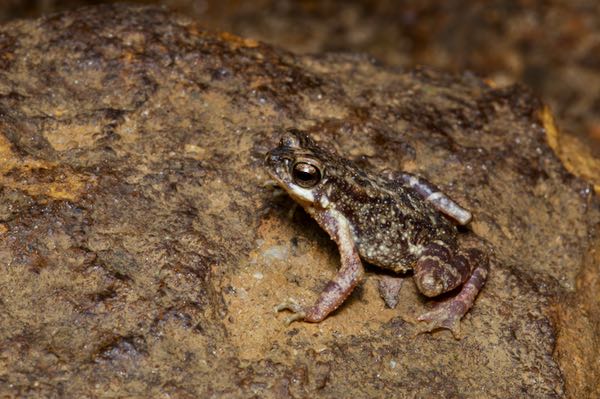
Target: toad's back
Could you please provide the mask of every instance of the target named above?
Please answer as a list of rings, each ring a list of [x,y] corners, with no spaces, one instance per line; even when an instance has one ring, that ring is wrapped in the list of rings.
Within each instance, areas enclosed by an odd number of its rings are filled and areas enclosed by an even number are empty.
[[[345,167],[343,173],[331,173],[326,184],[326,193],[332,208],[344,216],[350,225],[361,257],[372,264],[397,271],[406,271],[412,269],[412,265],[420,255],[425,246],[432,241],[443,242],[448,249],[456,247],[456,231],[454,226],[428,203],[409,187]]]

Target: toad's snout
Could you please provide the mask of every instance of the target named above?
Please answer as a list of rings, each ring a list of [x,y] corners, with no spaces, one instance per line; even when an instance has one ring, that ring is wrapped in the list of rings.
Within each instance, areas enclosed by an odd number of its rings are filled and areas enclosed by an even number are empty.
[[[269,169],[273,170],[289,161],[286,161],[286,159],[289,159],[289,154],[285,150],[280,147],[276,147],[266,153],[264,161],[265,166]],[[286,158],[286,153],[288,155]]]
[[[284,176],[286,175],[286,166],[288,162],[279,147],[273,149],[265,154],[264,162],[264,166],[270,176],[280,183],[284,180]]]
[[[272,174],[280,163],[281,163],[281,158],[277,155],[272,152],[274,151],[269,151],[265,156],[264,161],[264,165],[268,171],[268,172]]]

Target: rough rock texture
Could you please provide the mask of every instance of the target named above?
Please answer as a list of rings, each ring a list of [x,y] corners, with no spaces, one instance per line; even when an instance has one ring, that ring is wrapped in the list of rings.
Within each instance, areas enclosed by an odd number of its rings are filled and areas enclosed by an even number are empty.
[[[555,151],[569,171],[594,183],[600,194],[600,43],[600,3],[596,0],[450,0],[343,0],[257,0],[249,1],[207,0],[136,0],[137,3],[161,4],[191,16],[205,26],[260,40],[299,53],[321,53],[330,51],[361,52],[371,54],[389,65],[408,67],[418,65],[426,65],[456,72],[470,70],[501,85],[524,82],[543,97],[557,115],[560,129]],[[0,22],[17,17],[28,17],[100,2],[96,0],[3,0],[0,10]],[[101,0],[102,4],[120,0]]]
[[[315,1],[257,0],[250,2],[207,0],[200,7],[195,0],[142,0],[147,3],[161,3],[193,15],[208,26],[264,41],[300,53],[320,53],[331,51],[365,52],[390,65],[403,66],[426,65],[453,71],[471,70],[501,85],[524,82],[536,92],[541,94],[557,115],[561,130],[555,150],[569,171],[594,183],[600,194],[600,41],[600,2],[593,0],[446,0],[442,2],[435,0],[325,0]]]
[[[156,9],[119,6],[94,8],[5,25],[0,30],[0,394],[9,396],[280,397],[529,397],[597,397],[599,335],[599,201],[588,184],[567,173],[546,142],[547,133],[556,130],[547,109],[523,87],[493,88],[470,75],[450,76],[423,69],[405,72],[382,68],[366,57],[338,56],[302,57],[229,34],[209,34],[187,20]],[[378,269],[371,268],[366,283],[333,315],[322,323],[285,326],[271,308],[287,296],[312,298],[339,264],[336,247],[301,210],[289,217],[292,202],[264,187],[263,155],[285,127],[303,128],[369,168],[402,168],[426,176],[474,212],[473,232],[488,241],[494,252],[491,277],[471,312],[463,319],[463,340],[457,341],[446,331],[414,337],[413,318],[431,305],[408,283],[403,285],[397,309],[386,309],[377,292]]]
[[[136,3],[160,4],[191,16],[203,26],[260,40],[298,53],[361,52],[373,55],[389,65],[406,67],[425,65],[456,72],[470,70],[502,86],[523,82],[540,94],[557,115],[560,128],[553,143],[553,149],[568,170],[594,184],[596,192],[600,194],[600,50],[600,3],[596,0],[579,0],[566,2],[562,0],[444,0],[402,0],[400,7],[398,0],[257,0],[244,2],[221,0],[136,0]],[[3,0],[0,10],[0,22],[17,17],[31,17],[88,4],[115,2],[120,0]]]

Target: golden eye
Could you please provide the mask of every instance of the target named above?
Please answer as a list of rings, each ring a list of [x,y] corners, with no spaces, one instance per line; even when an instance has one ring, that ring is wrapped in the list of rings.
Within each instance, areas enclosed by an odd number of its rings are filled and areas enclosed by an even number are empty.
[[[319,182],[321,178],[321,174],[318,168],[308,163],[304,162],[299,162],[294,165],[292,175],[294,182],[295,183],[304,188],[310,188],[314,186]]]

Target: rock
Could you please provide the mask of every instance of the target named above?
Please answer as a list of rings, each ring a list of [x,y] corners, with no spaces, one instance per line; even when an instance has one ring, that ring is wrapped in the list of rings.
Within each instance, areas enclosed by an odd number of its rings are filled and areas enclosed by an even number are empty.
[[[384,68],[367,57],[344,55],[296,56],[276,48],[225,33],[208,33],[187,19],[159,9],[130,6],[99,6],[28,21],[12,22],[0,28],[0,226],[0,393],[7,396],[278,397],[597,397],[599,306],[598,249],[599,203],[590,185],[568,173],[547,144],[546,133],[553,128],[542,104],[523,87],[493,88],[472,75],[448,75],[425,69],[401,71]],[[286,297],[313,297],[339,264],[336,247],[303,211],[290,212],[292,201],[267,187],[261,159],[286,127],[303,128],[369,169],[403,169],[426,176],[474,212],[471,230],[488,242],[494,256],[490,280],[462,324],[463,340],[455,340],[448,331],[414,337],[413,318],[431,305],[409,283],[403,284],[397,309],[386,308],[377,291],[377,269],[369,268],[369,278],[336,313],[320,324],[293,324],[287,328],[271,308]]]

